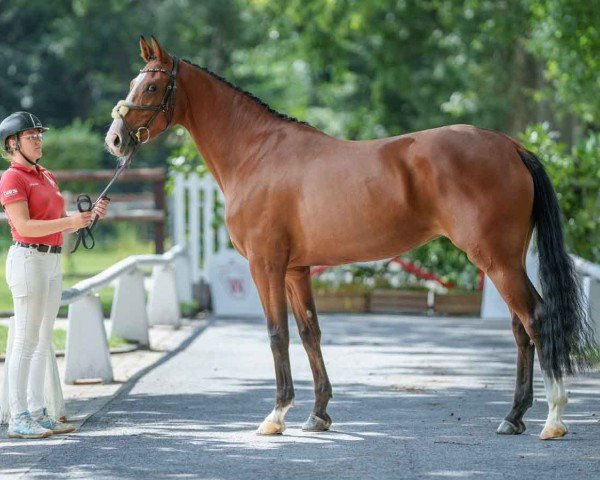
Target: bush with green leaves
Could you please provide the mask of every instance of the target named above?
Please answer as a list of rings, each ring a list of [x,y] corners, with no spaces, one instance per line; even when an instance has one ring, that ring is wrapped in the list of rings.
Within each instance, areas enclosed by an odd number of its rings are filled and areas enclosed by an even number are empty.
[[[600,263],[600,230],[598,226],[600,218],[600,133],[593,133],[570,148],[559,140],[558,133],[552,131],[548,122],[529,127],[520,137],[527,147],[540,158],[553,182],[563,213],[563,223],[567,248],[569,252],[579,255],[592,262]]]
[[[92,124],[89,122],[83,122],[77,118],[72,124],[62,128],[51,128],[44,136],[44,143],[43,147],[44,157],[44,161],[51,170],[66,169],[95,169],[100,166],[104,155],[104,147],[103,138],[99,133],[92,131]]]
[[[77,119],[71,124],[62,128],[51,127],[49,131],[44,134],[43,155],[41,164],[52,171],[61,170],[79,170],[83,169],[92,170],[100,168],[104,155],[104,146],[103,137],[98,133],[92,130],[91,122],[85,122]],[[60,182],[61,190],[76,193],[95,191],[98,187],[98,182]]]

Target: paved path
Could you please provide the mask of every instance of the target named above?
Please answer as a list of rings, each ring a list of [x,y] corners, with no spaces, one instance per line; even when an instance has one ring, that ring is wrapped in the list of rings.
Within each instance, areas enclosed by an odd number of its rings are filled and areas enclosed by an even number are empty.
[[[333,431],[324,434],[304,433],[299,428],[308,415],[313,401],[310,370],[296,333],[292,336],[291,359],[296,388],[296,407],[287,414],[288,429],[282,437],[258,437],[252,432],[271,409],[274,395],[273,365],[263,320],[217,320],[129,388],[89,420],[74,436],[37,442],[0,441],[0,476],[12,472],[26,477],[139,478],[272,478],[283,479],[516,478],[600,479],[600,375],[591,375],[568,383],[571,400],[565,417],[572,432],[562,441],[543,442],[536,439],[547,413],[540,380],[536,381],[536,401],[526,418],[529,429],[523,436],[501,437],[493,432],[512,401],[515,349],[508,321],[483,321],[475,319],[323,315],[322,320],[324,352],[335,394],[328,410],[334,421]]]

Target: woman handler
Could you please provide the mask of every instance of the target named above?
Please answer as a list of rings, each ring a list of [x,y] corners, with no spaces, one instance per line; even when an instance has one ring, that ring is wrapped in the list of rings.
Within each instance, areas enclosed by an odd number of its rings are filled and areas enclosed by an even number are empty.
[[[11,163],[0,179],[0,201],[7,215],[13,241],[6,259],[6,279],[13,297],[15,320],[14,340],[8,364],[8,381],[10,416],[8,435],[13,438],[43,438],[59,433],[67,433],[74,430],[73,426],[58,421],[48,415],[44,403],[44,383],[47,353],[51,343],[53,326],[59,307],[62,291],[61,258],[62,233],[72,233],[91,224],[95,215],[104,218],[108,200],[99,201],[92,212],[78,212],[68,217],[64,208],[64,201],[53,174],[38,164],[42,154],[43,132],[47,130],[36,116],[26,112],[15,112],[0,122],[0,148]]]

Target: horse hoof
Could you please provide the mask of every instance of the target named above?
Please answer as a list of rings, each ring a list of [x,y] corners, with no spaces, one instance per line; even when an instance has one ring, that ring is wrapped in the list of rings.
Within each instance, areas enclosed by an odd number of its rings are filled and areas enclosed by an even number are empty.
[[[526,429],[524,422],[520,421],[516,426],[512,423],[504,419],[496,431],[497,434],[508,435],[515,435],[522,434]]]
[[[285,423],[277,423],[267,419],[262,422],[262,423],[258,428],[256,432],[257,435],[275,435],[282,434],[286,428]]]
[[[565,425],[561,422],[558,423],[546,424],[539,437],[540,440],[548,440],[561,438],[565,436],[568,431]]]
[[[325,414],[326,418],[324,419],[314,414],[311,414],[306,422],[303,424],[302,429],[304,431],[310,432],[314,432],[327,431],[331,427],[332,421],[329,415]]]

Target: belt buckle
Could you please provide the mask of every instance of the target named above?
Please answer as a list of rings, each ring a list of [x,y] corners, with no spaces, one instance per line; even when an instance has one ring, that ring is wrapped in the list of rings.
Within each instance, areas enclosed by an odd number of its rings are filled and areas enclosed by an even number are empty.
[[[50,249],[50,246],[42,244],[38,244],[36,248],[37,248],[37,250],[43,253],[48,253]]]

